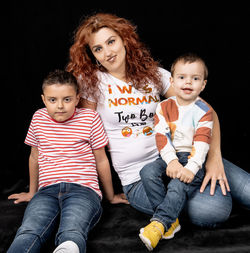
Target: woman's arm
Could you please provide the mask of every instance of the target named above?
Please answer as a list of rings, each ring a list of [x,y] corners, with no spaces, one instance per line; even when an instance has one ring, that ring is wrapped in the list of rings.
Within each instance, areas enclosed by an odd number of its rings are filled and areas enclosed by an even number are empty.
[[[230,189],[226,176],[223,165],[221,152],[220,143],[220,126],[218,117],[215,111],[213,109],[213,115],[214,123],[212,133],[212,137],[206,163],[206,174],[201,187],[200,192],[204,191],[209,181],[211,180],[211,183],[210,194],[213,195],[215,190],[217,180],[218,180],[223,194],[226,195],[226,190],[230,192]]]

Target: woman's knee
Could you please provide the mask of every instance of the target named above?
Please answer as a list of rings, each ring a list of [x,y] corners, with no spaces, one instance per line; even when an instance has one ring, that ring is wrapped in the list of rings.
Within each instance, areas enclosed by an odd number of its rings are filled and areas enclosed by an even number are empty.
[[[224,166],[226,174],[229,184],[233,200],[235,201],[242,206],[248,209],[250,209],[250,173],[242,169],[230,162],[225,159],[223,159]]]
[[[236,201],[244,208],[248,209],[249,211],[250,209],[250,177],[245,184],[242,190],[241,195]]]
[[[221,189],[217,186],[215,193],[212,197],[210,194],[210,186],[208,186],[202,194],[197,190],[188,201],[186,206],[186,210],[190,219],[193,224],[203,227],[215,227],[224,222],[228,219],[232,209],[232,199],[230,193],[225,196],[221,193]]]

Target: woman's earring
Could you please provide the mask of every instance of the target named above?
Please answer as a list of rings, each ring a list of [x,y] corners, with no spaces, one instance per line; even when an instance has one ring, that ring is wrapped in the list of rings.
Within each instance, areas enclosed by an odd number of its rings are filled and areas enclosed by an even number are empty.
[[[101,64],[96,58],[96,63],[99,68],[101,65]]]

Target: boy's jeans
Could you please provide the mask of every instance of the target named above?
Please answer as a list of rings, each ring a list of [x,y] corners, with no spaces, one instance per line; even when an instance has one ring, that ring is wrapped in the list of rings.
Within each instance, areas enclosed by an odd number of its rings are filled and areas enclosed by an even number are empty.
[[[7,253],[13,253],[40,252],[41,247],[50,236],[58,224],[57,219],[60,219],[59,227],[55,241],[56,246],[68,240],[74,241],[78,246],[81,253],[86,252],[86,242],[88,233],[99,220],[102,212],[101,201],[100,196],[91,189],[77,184],[69,183],[60,183],[40,189],[35,195],[29,203],[26,209],[21,227],[18,230],[15,238]]]
[[[156,220],[160,222],[164,225],[166,231],[170,228],[171,224],[178,218],[186,202],[187,198],[191,196],[194,191],[200,187],[205,174],[204,168],[200,169],[195,176],[192,182],[188,184],[182,182],[178,179],[172,179],[167,176],[168,183],[167,187],[167,191],[161,187],[164,187],[163,179],[163,175],[166,174],[166,170],[167,164],[161,159],[163,158],[158,158],[157,160],[145,166],[141,171],[141,176],[143,185],[150,202],[153,208],[154,212],[153,216],[151,221]],[[188,160],[189,152],[178,152],[177,155],[180,163],[185,166]],[[161,194],[158,194],[160,190]]]

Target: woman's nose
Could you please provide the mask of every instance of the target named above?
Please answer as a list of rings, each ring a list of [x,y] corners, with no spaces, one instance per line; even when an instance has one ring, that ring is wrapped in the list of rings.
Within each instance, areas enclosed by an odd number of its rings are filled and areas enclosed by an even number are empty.
[[[111,55],[111,51],[109,47],[105,46],[107,47],[104,47],[104,55],[105,57],[109,57]]]

